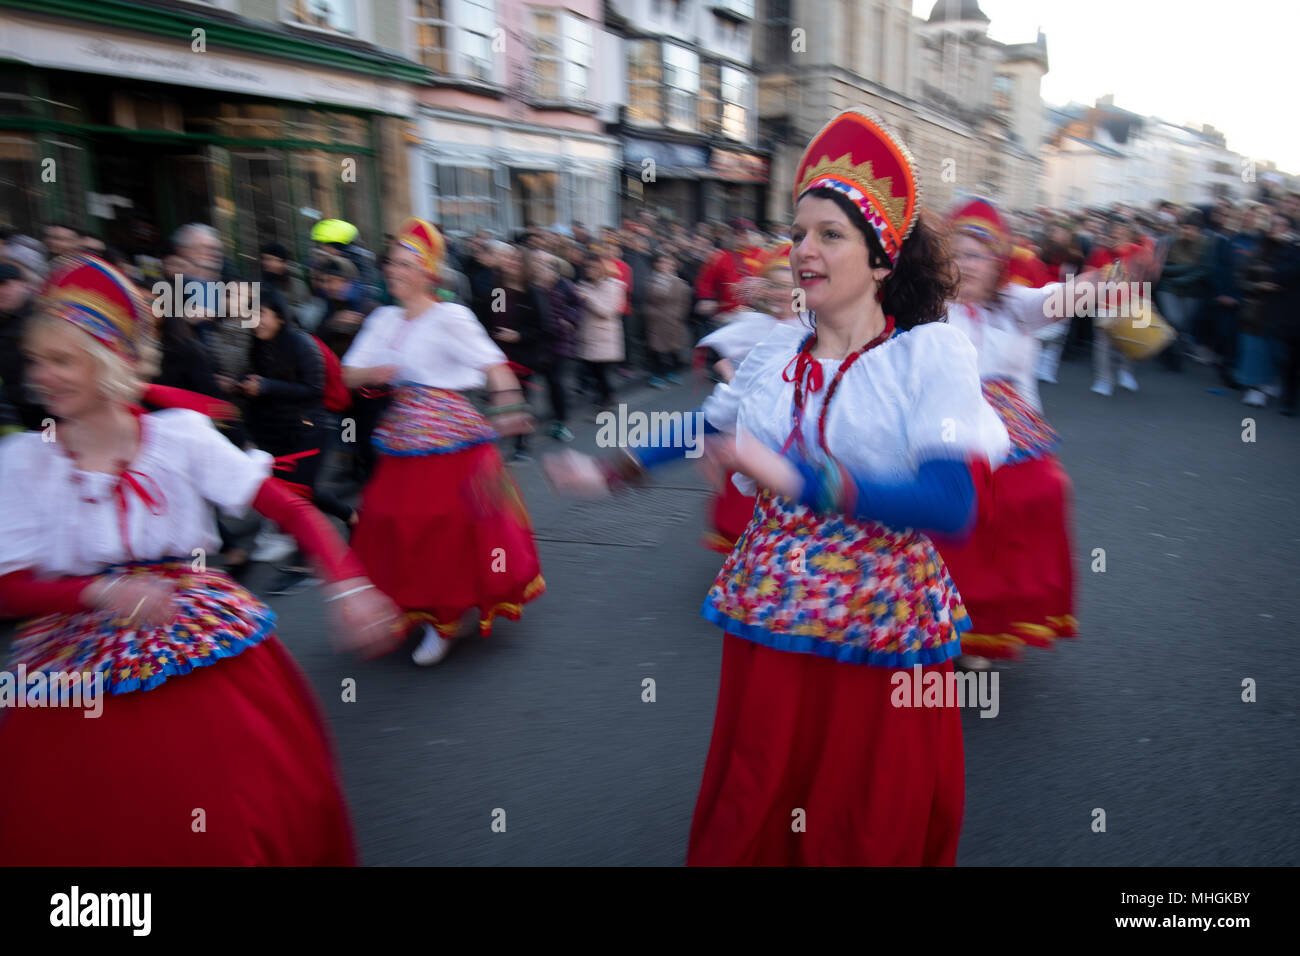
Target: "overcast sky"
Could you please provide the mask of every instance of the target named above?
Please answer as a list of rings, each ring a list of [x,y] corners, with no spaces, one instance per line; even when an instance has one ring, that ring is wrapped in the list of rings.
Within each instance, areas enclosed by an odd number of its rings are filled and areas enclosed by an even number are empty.
[[[1300,127],[1291,108],[1300,85],[1300,0],[1036,0],[980,0],[980,7],[990,19],[990,37],[1006,43],[1033,42],[1038,26],[1046,33],[1050,71],[1043,79],[1042,94],[1046,104],[1062,105],[1071,100],[1091,105],[1100,96],[1113,92],[1118,107],[1181,124],[1211,124],[1226,135],[1228,148],[1257,160],[1273,160],[1285,172],[1300,173]],[[915,15],[928,18],[935,0],[913,0]]]

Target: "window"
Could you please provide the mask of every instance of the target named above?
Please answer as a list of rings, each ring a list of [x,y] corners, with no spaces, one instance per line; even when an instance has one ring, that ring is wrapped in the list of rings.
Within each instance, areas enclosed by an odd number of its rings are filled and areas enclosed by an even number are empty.
[[[769,0],[767,7],[766,28],[766,61],[770,64],[785,64],[789,62],[793,44],[791,33],[790,14],[791,0]]]
[[[567,218],[583,222],[589,229],[609,222],[606,215],[609,188],[606,181],[595,177],[574,175],[572,179],[571,207]]]
[[[445,18],[445,4],[450,0],[419,0],[417,6],[416,29],[417,57],[424,66],[438,73],[445,74],[452,72],[450,39],[453,27]]]
[[[663,125],[663,108],[660,94],[663,72],[659,44],[652,40],[636,40],[627,42],[628,58],[628,95],[627,122],[635,124],[653,126]]]
[[[694,132],[698,126],[694,101],[699,93],[699,58],[696,53],[674,44],[664,44],[664,80],[667,96],[667,126]]]
[[[749,75],[742,70],[730,67],[723,67],[721,73],[721,87],[723,108],[722,117],[722,134],[728,138],[744,142],[748,138],[747,107],[750,79]]]
[[[457,39],[461,58],[459,73],[483,82],[490,82],[492,75],[492,61],[491,34],[495,27],[493,0],[457,0],[457,22],[462,30]]]
[[[572,103],[584,103],[588,101],[593,46],[591,25],[589,21],[556,9],[533,9],[533,43],[534,95],[543,100],[561,100]]]
[[[464,77],[487,83],[493,81],[492,33],[496,28],[494,0],[417,0],[415,23],[417,55],[421,63],[433,71],[446,75]]]
[[[516,225],[526,228],[548,228],[557,222],[556,200],[558,173],[551,171],[533,171],[512,169],[510,174],[511,184],[511,194],[515,203]]]
[[[292,23],[341,33],[356,34],[356,0],[285,0],[286,19]]]
[[[993,87],[993,106],[994,110],[1009,111],[1011,107],[1011,98],[1013,87],[1012,77],[1002,74],[994,76]]]
[[[480,228],[494,230],[496,226],[494,215],[495,206],[492,169],[484,167],[469,167],[441,164],[435,164],[433,168],[436,217],[443,231],[473,232]]]

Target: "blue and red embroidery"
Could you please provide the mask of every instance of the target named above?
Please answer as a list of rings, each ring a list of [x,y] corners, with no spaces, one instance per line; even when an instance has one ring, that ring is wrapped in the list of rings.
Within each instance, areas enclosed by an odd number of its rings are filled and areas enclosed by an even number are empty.
[[[1039,458],[1056,453],[1059,447],[1059,436],[1019,394],[1009,379],[989,379],[982,383],[983,395],[1002,420],[1010,436],[1011,448],[1006,464]]]
[[[763,489],[756,500],[754,517],[721,569],[701,613],[732,634],[781,650],[816,654],[846,662],[886,667],[907,667],[940,663],[960,654],[959,634],[972,626],[955,585],[930,539],[917,531],[892,529],[875,522],[852,520],[841,514],[822,515]]]
[[[396,456],[412,456],[449,453],[498,439],[498,434],[466,397],[455,391],[405,383],[397,386],[391,403],[373,436],[372,443],[383,453]]]
[[[82,673],[103,675],[103,689],[113,694],[153,689],[171,678],[234,656],[272,635],[276,615],[224,572],[211,570],[193,571],[190,560],[180,559],[126,566],[116,573],[149,575],[174,580],[176,613],[169,625],[135,629],[101,611],[48,614],[25,623],[13,642],[9,670],[24,666],[27,674]]]

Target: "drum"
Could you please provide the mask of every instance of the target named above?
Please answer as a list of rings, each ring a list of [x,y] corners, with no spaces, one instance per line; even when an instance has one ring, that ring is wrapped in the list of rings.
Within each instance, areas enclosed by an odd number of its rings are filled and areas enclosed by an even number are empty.
[[[1152,305],[1145,303],[1134,317],[1111,319],[1106,329],[1116,347],[1131,361],[1139,362],[1159,354],[1176,339],[1177,334],[1172,325],[1161,317]]]

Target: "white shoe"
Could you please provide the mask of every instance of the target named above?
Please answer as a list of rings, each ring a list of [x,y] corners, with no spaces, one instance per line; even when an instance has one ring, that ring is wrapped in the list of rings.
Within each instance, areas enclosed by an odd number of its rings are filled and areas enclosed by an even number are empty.
[[[1265,407],[1267,400],[1266,396],[1263,391],[1256,389],[1248,389],[1243,398],[1243,403],[1250,406],[1259,407]]]
[[[254,547],[250,555],[251,560],[260,562],[271,563],[282,561],[294,552],[296,545],[294,539],[282,533],[263,528],[256,536],[254,540]]]
[[[442,637],[433,625],[426,623],[424,627],[424,635],[420,643],[412,654],[412,661],[420,666],[431,666],[440,663],[447,655],[453,642]]]
[[[1096,381],[1090,390],[1094,393],[1105,396],[1111,396],[1113,393],[1113,386],[1108,382]]]
[[[1260,390],[1269,398],[1280,398],[1282,394],[1282,389],[1276,385],[1265,385],[1267,386],[1262,386]]]
[[[968,671],[983,672],[992,670],[993,666],[993,662],[989,659],[982,656],[970,654],[960,654],[954,660],[954,666]]]
[[[1121,369],[1118,373],[1117,379],[1120,386],[1132,392],[1138,391],[1139,387],[1137,381],[1131,372],[1126,369]]]

